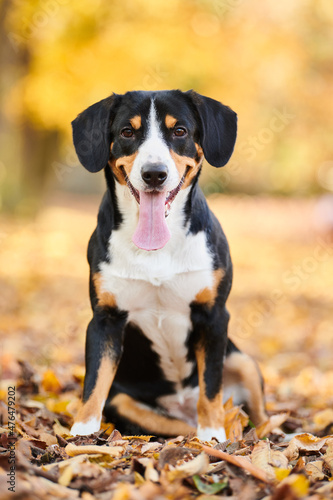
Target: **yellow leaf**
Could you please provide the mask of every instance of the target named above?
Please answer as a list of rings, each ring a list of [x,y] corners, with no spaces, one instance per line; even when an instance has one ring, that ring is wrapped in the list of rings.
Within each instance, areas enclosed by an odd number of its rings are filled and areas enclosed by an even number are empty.
[[[232,409],[234,405],[233,404],[233,398],[232,396],[223,404],[224,408],[225,412],[226,412]]]
[[[61,390],[61,385],[58,379],[55,374],[52,370],[48,370],[43,374],[42,385],[43,389],[48,392],[59,393]]]
[[[137,439],[149,442],[151,438],[155,436],[149,435],[138,435],[136,436],[122,436],[124,440],[130,440]]]
[[[48,399],[45,403],[48,410],[49,410],[55,413],[67,413],[66,410],[67,406],[69,403],[69,401],[68,400],[62,401],[57,401],[53,399]]]
[[[115,490],[113,496],[112,495],[112,500],[129,500],[131,494],[130,487],[128,484],[120,483]]]
[[[63,486],[67,487],[70,483],[73,477],[73,470],[71,466],[72,465],[68,465],[63,471],[60,476],[58,480],[58,483]]]
[[[289,484],[295,494],[300,497],[304,497],[308,493],[309,487],[309,481],[304,475],[300,474],[291,474],[291,475],[284,479],[280,484],[281,487],[284,484]]]
[[[142,475],[135,471],[134,473],[135,485],[138,486],[139,486],[145,483],[145,479],[142,476]]]
[[[115,427],[113,424],[102,422],[100,427],[104,430],[106,435],[111,435],[111,434]]]
[[[288,469],[279,468],[275,468],[274,470],[276,478],[278,481],[282,481],[284,479],[289,476],[290,472],[290,470]]]

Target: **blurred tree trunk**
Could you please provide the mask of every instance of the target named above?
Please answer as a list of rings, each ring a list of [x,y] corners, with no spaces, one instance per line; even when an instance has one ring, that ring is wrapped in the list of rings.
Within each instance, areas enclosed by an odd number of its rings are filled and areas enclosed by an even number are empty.
[[[59,140],[59,135],[58,131],[40,129],[25,115],[23,103],[17,103],[17,107],[23,115],[12,120],[7,116],[6,109],[9,94],[14,86],[29,72],[30,56],[28,40],[22,39],[21,43],[13,44],[13,37],[8,36],[7,22],[8,16],[13,5],[13,0],[1,0],[0,5],[0,200],[1,206],[4,210],[17,211],[22,213],[33,214],[38,208],[43,195],[47,177],[57,156],[57,148]],[[22,99],[18,94],[17,99]]]

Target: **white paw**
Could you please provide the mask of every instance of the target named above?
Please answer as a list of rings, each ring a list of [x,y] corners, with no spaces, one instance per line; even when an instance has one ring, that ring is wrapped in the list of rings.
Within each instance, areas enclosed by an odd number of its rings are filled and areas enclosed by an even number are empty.
[[[199,425],[197,429],[197,436],[200,440],[205,441],[210,441],[214,438],[218,440],[219,442],[223,442],[227,440],[225,429],[222,427],[216,429],[209,427],[202,427]]]
[[[89,435],[100,430],[100,421],[95,418],[94,418],[85,423],[81,422],[78,422],[74,423],[72,427],[70,432],[73,436],[78,435]]]

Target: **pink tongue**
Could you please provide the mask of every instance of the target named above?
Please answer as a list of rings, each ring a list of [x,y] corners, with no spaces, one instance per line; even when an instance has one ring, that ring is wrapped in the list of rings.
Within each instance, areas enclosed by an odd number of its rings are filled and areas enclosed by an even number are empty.
[[[165,207],[166,193],[164,192],[152,193],[140,192],[139,221],[136,229],[132,238],[132,240],[137,247],[146,250],[157,250],[165,246],[170,238],[170,233],[165,218]]]

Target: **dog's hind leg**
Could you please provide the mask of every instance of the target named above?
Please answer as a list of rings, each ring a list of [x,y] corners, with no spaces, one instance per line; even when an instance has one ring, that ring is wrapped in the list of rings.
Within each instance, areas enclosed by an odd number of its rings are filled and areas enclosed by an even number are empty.
[[[235,404],[244,404],[254,425],[259,425],[268,419],[265,409],[263,389],[263,380],[257,363],[249,356],[241,351],[228,338],[227,353],[224,365],[223,382],[225,400],[232,395]]]
[[[185,436],[189,434],[194,433],[196,429],[180,419],[172,418],[164,415],[156,409],[140,402],[128,395],[123,393],[118,393],[108,402],[105,408],[106,417],[112,422],[121,433],[130,435],[140,433],[151,434],[164,437],[181,435]]]

